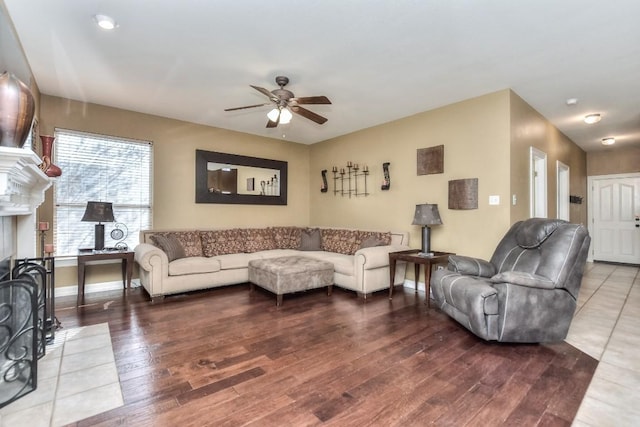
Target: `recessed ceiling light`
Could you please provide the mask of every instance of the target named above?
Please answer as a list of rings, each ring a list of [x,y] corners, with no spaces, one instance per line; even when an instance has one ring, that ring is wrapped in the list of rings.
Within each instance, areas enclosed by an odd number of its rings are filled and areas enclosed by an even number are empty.
[[[94,20],[100,28],[101,28],[105,30],[111,30],[115,29],[118,25],[115,21],[114,19],[109,16],[100,14],[98,14],[94,16]]]
[[[611,137],[606,137],[608,138],[603,138],[602,141],[601,141],[603,145],[612,145],[616,143],[615,138]]]
[[[577,104],[578,100],[577,98],[570,98],[566,100],[566,104],[569,106],[573,106]]]
[[[585,116],[584,118],[584,122],[588,124],[593,124],[598,123],[601,119],[601,115],[596,113],[597,114],[590,114]]]

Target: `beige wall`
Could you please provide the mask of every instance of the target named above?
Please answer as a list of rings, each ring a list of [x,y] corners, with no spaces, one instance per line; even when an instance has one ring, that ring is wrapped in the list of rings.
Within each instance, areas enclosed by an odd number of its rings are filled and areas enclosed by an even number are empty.
[[[587,155],[587,176],[593,176],[615,174],[640,172],[640,147],[618,148],[610,147],[600,151],[589,152]]]
[[[516,195],[517,204],[511,207],[511,223],[528,218],[530,206],[529,195],[529,169],[530,147],[534,147],[547,154],[547,216],[551,218],[556,217],[557,211],[557,182],[556,161],[560,161],[569,167],[570,179],[570,194],[584,197],[582,204],[570,204],[570,218],[571,222],[587,224],[586,175],[586,153],[563,134],[514,92],[510,91],[511,145],[511,170],[510,174],[511,188],[511,195]]]
[[[237,226],[304,225],[309,224],[309,146],[261,137],[103,106],[78,102],[56,97],[42,96],[41,109],[40,134],[53,134],[56,127],[152,141],[154,145],[153,214],[153,228],[199,228]],[[195,204],[195,149],[225,152],[288,161],[288,206]],[[59,287],[77,283],[74,269],[57,269],[56,283]],[[88,273],[87,283],[99,282],[118,279],[118,269],[114,266],[112,277],[106,278],[93,273],[101,269],[92,268]],[[39,213],[42,220],[52,221],[52,189]]]
[[[432,228],[432,248],[488,259],[502,235],[513,222],[529,216],[528,175],[529,147],[534,146],[548,154],[549,216],[555,216],[555,181],[556,159],[570,166],[571,194],[586,196],[586,155],[511,90],[503,90],[308,146],[234,132],[43,95],[41,103],[41,133],[50,133],[57,127],[107,134],[154,141],[154,228],[186,228],[223,226],[314,225],[409,231],[411,247],[419,248],[421,243],[421,227],[411,225],[415,204],[438,203],[444,224]],[[289,198],[287,206],[208,205],[194,203],[194,175],[195,148],[289,161]],[[368,197],[351,197],[335,195],[331,169],[345,167],[347,161],[369,166]],[[463,178],[479,178],[478,210],[448,210],[448,181]],[[417,176],[417,149],[444,144],[444,173]],[[87,283],[118,280],[118,269],[105,267],[91,269]],[[57,271],[57,286],[76,284],[75,267]],[[382,162],[390,162],[391,188],[387,191],[381,191]],[[571,206],[571,220],[586,223],[586,204]],[[50,191],[45,204],[40,210],[42,220],[48,220],[53,210]],[[322,168],[328,170],[329,192],[320,193]],[[500,195],[500,205],[494,206],[488,204],[489,195]],[[516,194],[519,203],[512,207],[511,194]]]
[[[421,247],[421,227],[411,225],[416,204],[437,202],[444,225],[432,227],[432,245],[433,249],[489,258],[497,242],[509,225],[509,208],[506,203],[509,193],[509,91],[505,90],[416,115],[316,144],[311,146],[311,223],[317,225],[355,227],[369,229],[410,231],[410,245],[415,248]],[[321,170],[345,167],[347,161],[368,165],[371,171],[369,183],[370,196],[350,198],[333,194],[334,182],[329,178],[329,192],[320,193]],[[448,210],[448,181],[462,178],[479,178],[479,207],[475,210]],[[435,146],[444,144],[444,173],[417,176],[417,149]],[[391,189],[387,191],[381,191],[382,162],[390,162]],[[500,195],[502,204],[498,206],[488,206],[489,195]]]

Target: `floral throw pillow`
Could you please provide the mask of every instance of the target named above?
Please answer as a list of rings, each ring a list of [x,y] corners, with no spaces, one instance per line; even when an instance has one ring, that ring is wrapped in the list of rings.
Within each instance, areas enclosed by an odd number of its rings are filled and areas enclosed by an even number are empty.
[[[249,228],[243,230],[245,236],[244,247],[244,251],[248,253],[252,253],[260,251],[275,249],[276,245],[273,238],[270,230],[266,228],[255,229]]]
[[[243,230],[239,229],[227,229],[225,230],[201,231],[200,234],[202,240],[204,256],[209,257],[228,254],[241,253],[245,251],[245,246],[244,242],[245,236]]]
[[[330,252],[352,255],[359,249],[358,232],[359,231],[342,229],[324,229],[322,232],[322,250]]]

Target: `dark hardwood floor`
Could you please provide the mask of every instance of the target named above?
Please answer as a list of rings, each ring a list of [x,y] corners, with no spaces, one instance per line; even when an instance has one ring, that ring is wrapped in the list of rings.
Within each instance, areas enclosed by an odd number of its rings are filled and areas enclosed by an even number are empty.
[[[275,296],[261,289],[249,294],[248,284],[165,298],[164,303],[152,305],[143,289],[87,295],[84,307],[75,308],[75,297],[57,298],[56,315],[65,328],[108,322],[125,402],[124,406],[79,422],[73,425],[236,426],[291,426],[324,425],[337,426],[512,425],[517,426],[570,425],[597,365],[597,361],[565,343],[546,345],[515,345],[488,343],[478,339],[434,307],[426,309],[423,294],[416,295],[410,290],[398,289],[390,302],[385,291],[374,294],[365,302],[352,293],[336,288],[329,298],[323,289],[285,296],[282,307],[276,309]]]

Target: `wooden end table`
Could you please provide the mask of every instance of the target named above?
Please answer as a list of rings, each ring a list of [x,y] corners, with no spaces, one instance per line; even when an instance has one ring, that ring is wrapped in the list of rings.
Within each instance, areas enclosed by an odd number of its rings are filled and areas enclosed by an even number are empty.
[[[430,282],[432,267],[438,264],[446,264],[450,255],[454,255],[454,253],[433,251],[433,256],[423,256],[417,255],[422,251],[418,249],[407,250],[389,253],[390,280],[389,295],[389,299],[392,299],[394,287],[394,280],[397,261],[402,261],[414,263],[415,273],[415,291],[417,294],[418,288],[418,282],[421,264],[425,266],[425,280],[426,302],[427,306],[430,307]]]
[[[77,257],[78,285],[77,306],[81,305],[84,299],[85,277],[85,272],[86,264],[93,261],[112,260],[122,260],[122,270],[123,288],[131,287],[134,259],[134,252],[127,250],[105,250],[101,251],[85,250],[79,250]]]

